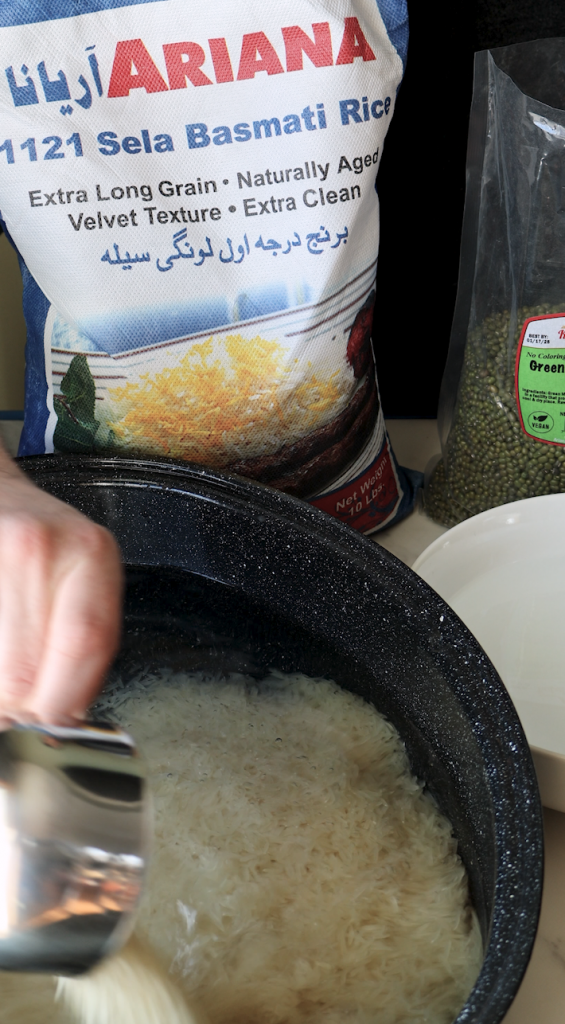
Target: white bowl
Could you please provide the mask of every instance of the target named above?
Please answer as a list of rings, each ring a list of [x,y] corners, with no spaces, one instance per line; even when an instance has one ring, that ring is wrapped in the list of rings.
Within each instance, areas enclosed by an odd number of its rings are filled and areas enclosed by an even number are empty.
[[[565,812],[565,493],[523,500],[486,511],[453,528],[429,545],[412,566],[450,605],[474,634],[496,667],[516,706],[533,754],[543,802],[548,807]]]

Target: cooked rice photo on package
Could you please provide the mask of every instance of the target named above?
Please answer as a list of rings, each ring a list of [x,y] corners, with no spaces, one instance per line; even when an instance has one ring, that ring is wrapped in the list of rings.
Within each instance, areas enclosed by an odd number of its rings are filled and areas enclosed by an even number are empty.
[[[376,177],[405,62],[408,30],[405,0],[285,0],[270,9],[258,0],[195,6],[184,0],[82,0],[79,13],[71,0],[6,0],[0,11],[0,222],[19,254],[24,280],[24,310],[28,329],[25,418],[20,453],[98,453],[189,460],[241,474],[305,499],[367,534],[409,513],[421,476],[397,465],[384,425],[371,343],[380,224]]]
[[[164,669],[127,684],[117,677],[101,698],[99,711],[134,734],[147,764],[155,815],[155,841],[149,876],[136,927],[137,941],[154,949],[196,1017],[214,1024],[334,1024],[345,1020],[365,1024],[451,1024],[468,997],[482,964],[483,949],[477,917],[470,901],[468,881],[449,822],[412,772],[399,734],[374,707],[330,681],[272,671],[262,682],[239,674],[218,678],[202,672],[174,673]],[[43,992],[44,1024],[63,1024],[63,1006],[53,1003],[54,984],[48,979],[0,976],[0,995],[8,1024],[39,1024],[32,1012]],[[136,960],[128,950],[125,963],[109,964],[96,976],[63,984],[72,1007],[82,1012],[77,1024],[101,1024],[95,998],[108,1000],[113,971],[127,979],[126,966]],[[138,1006],[138,1024],[146,1024],[138,1002],[144,974],[138,974],[131,1006]],[[131,1024],[123,1004],[120,1012],[120,1024]]]

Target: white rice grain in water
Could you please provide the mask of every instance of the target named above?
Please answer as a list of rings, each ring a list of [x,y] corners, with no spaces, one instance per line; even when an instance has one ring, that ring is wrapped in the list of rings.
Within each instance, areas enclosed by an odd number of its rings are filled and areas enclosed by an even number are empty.
[[[196,674],[157,678],[135,691],[106,698],[107,710],[134,734],[148,764],[155,802],[156,838],[149,882],[140,913],[138,931],[164,958],[190,1006],[200,1006],[212,1024],[373,1024],[450,1024],[469,994],[482,962],[482,946],[476,917],[469,903],[467,879],[448,822],[411,774],[399,735],[373,708],[330,682],[275,674],[259,685],[241,676],[221,681]],[[131,987],[119,983],[131,997],[112,1018],[122,1024],[146,1024],[146,1017],[127,1013],[145,983],[142,973]],[[78,1006],[80,1024],[103,1024],[103,1017],[87,1017]],[[174,1016],[150,1018],[153,1024],[172,1024]],[[17,1024],[36,1024],[23,1014]]]

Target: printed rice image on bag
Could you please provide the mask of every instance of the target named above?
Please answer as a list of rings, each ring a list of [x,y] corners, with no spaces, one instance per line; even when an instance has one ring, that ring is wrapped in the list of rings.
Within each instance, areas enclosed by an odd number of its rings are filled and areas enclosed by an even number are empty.
[[[196,6],[184,0],[83,0],[78,15],[73,0],[6,0],[0,11],[0,207],[2,224],[20,254],[28,332],[25,421],[20,454],[102,452],[184,459],[231,470],[303,498],[368,534],[409,512],[419,476],[398,468],[386,433],[378,393],[371,336],[379,235],[376,176],[405,61],[408,29],[405,0],[348,0],[338,8],[328,0],[286,0],[268,8],[257,0]]]
[[[519,499],[565,491],[565,75],[565,39],[556,38],[518,44],[477,54],[468,150],[467,183],[459,284],[449,353],[440,398],[439,421],[443,458],[434,469],[425,491],[425,509],[430,516],[448,527],[484,510]]]

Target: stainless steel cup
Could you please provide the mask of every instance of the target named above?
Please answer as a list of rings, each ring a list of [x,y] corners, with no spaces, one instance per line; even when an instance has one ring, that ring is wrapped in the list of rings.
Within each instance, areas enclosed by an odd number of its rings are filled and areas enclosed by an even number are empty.
[[[149,841],[149,812],[144,769],[131,738],[113,725],[92,721],[79,728],[15,728],[0,734],[0,969],[68,975],[80,975],[123,944],[131,932],[146,870]]]

